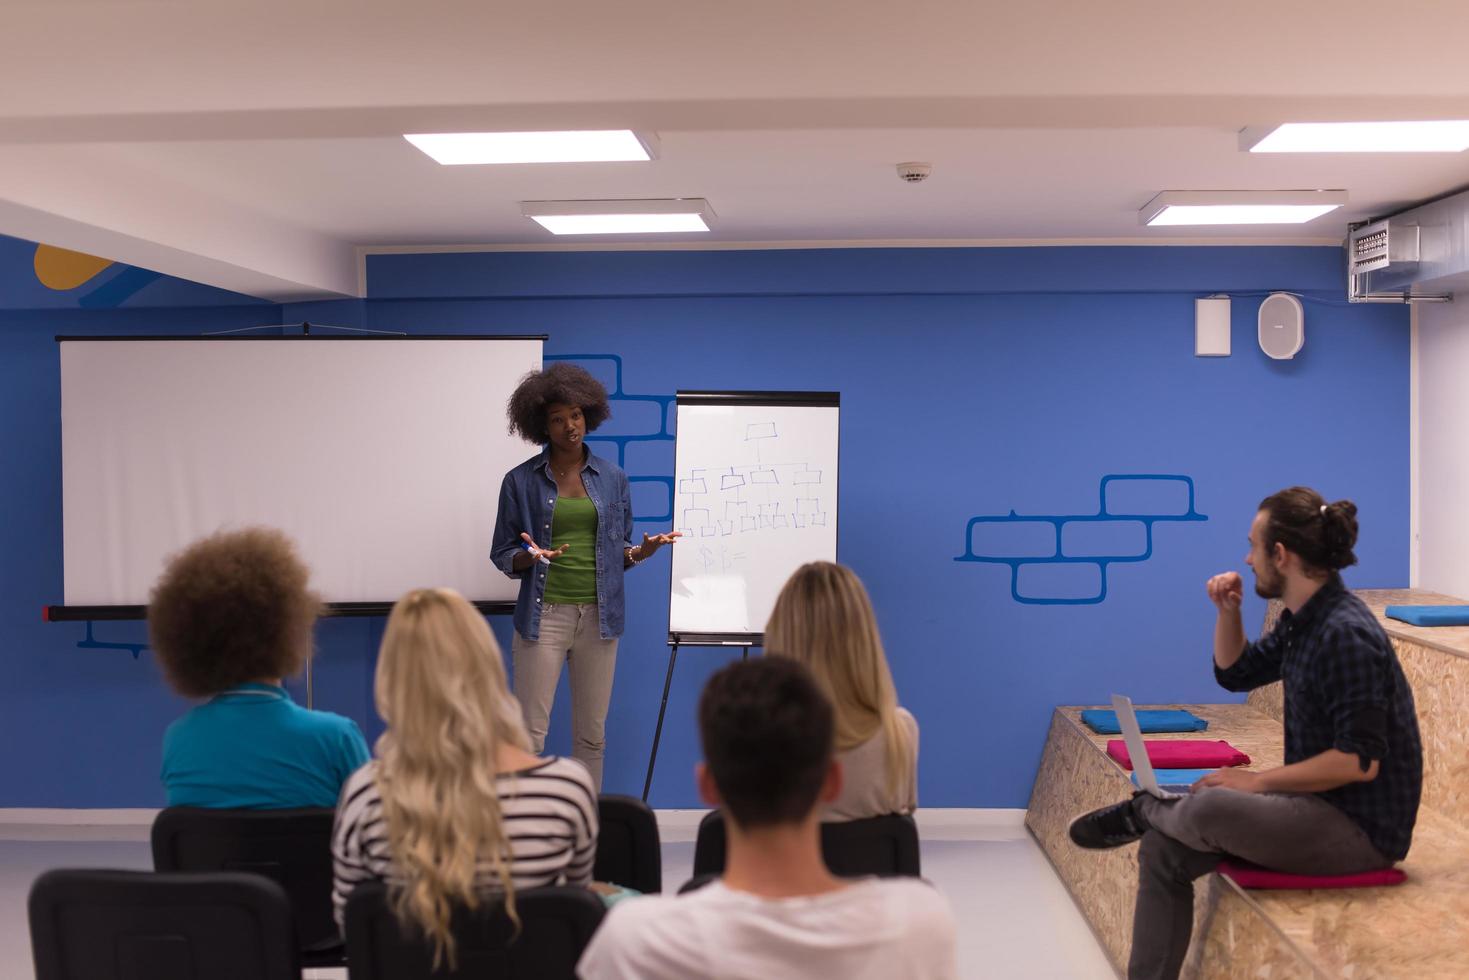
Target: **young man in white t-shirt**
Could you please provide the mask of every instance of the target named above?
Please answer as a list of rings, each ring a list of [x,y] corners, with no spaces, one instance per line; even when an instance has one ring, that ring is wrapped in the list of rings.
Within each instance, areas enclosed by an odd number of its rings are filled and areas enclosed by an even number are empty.
[[[699,703],[699,720],[705,760],[695,771],[703,800],[724,809],[728,830],[728,861],[722,878],[683,898],[658,896],[623,901],[612,909],[577,965],[583,980],[713,977],[758,980],[805,977],[837,977],[847,980],[903,978],[946,980],[957,977],[954,922],[946,900],[931,886],[916,878],[844,880],[831,875],[820,853],[820,810],[841,792],[841,770],[833,755],[833,710],[804,667],[792,658],[760,658],[730,665],[710,678]]]

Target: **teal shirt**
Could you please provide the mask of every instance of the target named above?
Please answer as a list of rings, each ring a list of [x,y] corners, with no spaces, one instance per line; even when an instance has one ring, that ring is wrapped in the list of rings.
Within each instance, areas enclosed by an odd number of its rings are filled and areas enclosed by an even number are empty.
[[[251,682],[231,689],[194,708],[169,726],[163,740],[162,780],[166,789],[168,805],[237,809],[279,809],[336,806],[341,786],[352,772],[369,761],[370,753],[360,729],[354,721],[332,713],[306,709],[296,705],[282,687]]]

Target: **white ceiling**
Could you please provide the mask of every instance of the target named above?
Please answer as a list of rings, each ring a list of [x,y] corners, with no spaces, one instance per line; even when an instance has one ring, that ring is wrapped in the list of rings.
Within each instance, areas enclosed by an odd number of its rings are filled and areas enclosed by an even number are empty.
[[[1026,4],[826,2],[561,2],[550,4],[311,2],[0,2],[0,232],[98,254],[255,295],[291,299],[356,293],[358,246],[562,244],[518,213],[521,199],[695,196],[709,198],[719,222],[699,243],[847,243],[1340,241],[1347,223],[1469,184],[1469,155],[1255,156],[1237,150],[1239,129],[1291,120],[1469,117],[1469,5],[1439,2],[1196,3],[1059,0]],[[401,139],[399,133],[473,129],[622,128],[657,131],[661,155],[653,163],[441,168]],[[1347,189],[1350,206],[1307,225],[1253,229],[1145,229],[1136,210],[1163,189]],[[931,161],[935,174],[919,186],[900,183],[893,165],[908,160]],[[591,239],[602,246],[650,239]]]

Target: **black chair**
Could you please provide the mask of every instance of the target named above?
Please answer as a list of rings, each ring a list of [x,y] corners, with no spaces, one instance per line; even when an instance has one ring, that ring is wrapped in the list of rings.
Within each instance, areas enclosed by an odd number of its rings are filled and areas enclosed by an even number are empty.
[[[345,963],[345,948],[333,915],[331,896],[333,873],[330,845],[335,811],[324,808],[277,810],[237,810],[171,807],[160,812],[152,827],[151,840],[155,871],[166,872],[237,871],[264,875],[279,884],[289,897],[304,967],[334,967]]]
[[[600,826],[593,872],[594,880],[617,884],[648,894],[660,892],[662,883],[661,850],[656,820],[650,808],[640,800],[631,796],[604,794],[598,800]]]
[[[414,928],[401,926],[389,904],[386,887],[379,881],[356,886],[348,900],[346,915],[347,950],[352,980],[513,980],[520,977],[541,980],[574,980],[576,964],[604,915],[603,901],[583,886],[557,886],[516,892],[516,908],[522,924],[518,936],[502,904],[490,896],[477,910],[456,909],[451,927],[456,943],[456,968],[451,971],[445,961],[437,972],[433,968],[433,943]]]
[[[890,814],[854,821],[822,823],[821,828],[823,858],[833,874],[845,877],[872,875],[883,876],[921,876],[917,826],[910,815]],[[716,809],[702,819],[697,832],[693,868],[693,877],[722,874],[726,862],[727,836],[723,812]]]
[[[720,875],[716,874],[702,874],[691,878],[678,888],[677,895],[684,895],[698,890],[719,879]]]
[[[54,870],[41,875],[31,887],[29,915],[36,980],[299,980],[301,970],[288,899],[278,884],[255,875],[229,872],[176,874],[97,870]]]

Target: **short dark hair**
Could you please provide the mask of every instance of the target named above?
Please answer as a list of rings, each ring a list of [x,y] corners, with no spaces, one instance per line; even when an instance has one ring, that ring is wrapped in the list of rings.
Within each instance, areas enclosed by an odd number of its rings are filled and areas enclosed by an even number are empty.
[[[179,693],[191,697],[208,697],[245,682],[293,675],[301,669],[311,651],[313,626],[322,606],[319,597],[308,588],[309,571],[297,556],[292,541],[279,531],[263,527],[206,536],[172,558],[150,595],[148,618],[150,641],[168,681]]]
[[[512,394],[507,405],[508,429],[529,442],[543,445],[549,442],[546,414],[548,405],[559,403],[581,407],[588,432],[594,430],[611,416],[607,392],[603,384],[583,368],[562,361],[542,371],[526,374]]]
[[[1327,503],[1322,495],[1312,488],[1296,486],[1279,491],[1263,500],[1258,509],[1266,514],[1263,543],[1268,551],[1278,543],[1299,556],[1313,570],[1335,571],[1358,562],[1353,550],[1358,534],[1357,508],[1350,499]]]
[[[730,817],[742,828],[797,823],[806,818],[815,806],[833,756],[833,708],[804,665],[788,657],[761,657],[728,665],[708,680],[699,702],[699,723],[705,761]]]

